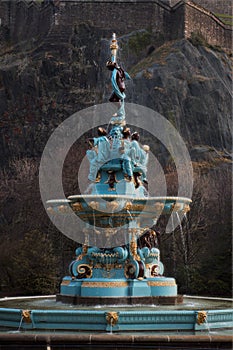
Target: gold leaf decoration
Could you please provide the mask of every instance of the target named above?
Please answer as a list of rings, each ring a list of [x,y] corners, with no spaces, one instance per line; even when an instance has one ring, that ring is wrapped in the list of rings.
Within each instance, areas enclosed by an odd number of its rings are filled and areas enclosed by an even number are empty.
[[[119,205],[117,201],[110,201],[112,202],[107,202],[106,207],[106,209],[112,212],[116,210],[117,210]]]
[[[92,202],[88,203],[91,208],[95,210],[98,210],[99,208],[99,203],[95,201],[90,201]]]
[[[198,311],[197,318],[197,324],[200,325],[206,322],[207,314],[207,312],[205,311]]]
[[[83,210],[83,207],[81,203],[77,202],[77,203],[72,204],[72,207],[74,211],[79,211]]]
[[[29,310],[22,310],[22,316],[23,320],[27,323],[31,323],[31,311]]]
[[[115,326],[117,324],[119,316],[118,318],[118,316],[117,312],[108,312],[106,315],[106,317],[107,323],[111,325],[111,326]]]

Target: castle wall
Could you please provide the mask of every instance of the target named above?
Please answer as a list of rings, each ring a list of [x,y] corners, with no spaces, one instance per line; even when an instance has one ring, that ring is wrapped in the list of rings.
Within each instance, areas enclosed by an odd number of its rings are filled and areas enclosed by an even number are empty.
[[[166,11],[169,15],[169,7],[158,6],[157,2],[153,1],[142,1],[138,2],[134,1],[116,1],[118,2],[92,1],[87,2],[81,1],[74,1],[63,3],[63,15],[61,19],[62,23],[79,23],[85,21],[89,21],[96,26],[100,28],[109,29],[110,33],[115,30],[120,35],[136,30],[146,28],[152,28],[158,31],[165,31],[164,21],[166,17]],[[166,36],[169,33],[165,33]]]
[[[185,28],[184,37],[189,38],[193,32],[201,34],[206,40],[210,44],[227,48],[231,48],[232,36],[232,30],[228,29],[223,23],[210,12],[195,4],[187,0],[185,8]]]
[[[199,5],[215,14],[227,14],[231,16],[232,16],[232,0],[194,0],[193,2],[198,5]]]
[[[227,14],[231,16],[232,16],[232,0],[193,0],[194,3],[210,11],[215,14]],[[160,0],[162,1],[166,1],[167,4],[171,6],[174,6],[182,0]]]
[[[32,38],[41,37],[46,34],[49,30],[53,21],[53,7],[49,5],[45,6],[42,6],[33,1],[28,3],[24,0],[20,1],[13,1],[3,0],[0,3],[0,10],[1,26],[5,26],[9,28],[10,35],[10,39],[12,42],[25,41]]]
[[[133,0],[120,0],[116,1],[106,0],[74,0],[72,1],[60,1],[58,10],[59,16],[59,24],[65,27],[89,21],[95,26],[105,31],[109,29],[109,37],[115,30],[120,36],[135,30],[144,29],[150,29],[163,36],[165,40],[177,39],[191,36],[192,32],[198,32],[202,34],[210,44],[231,48],[232,43],[231,40],[232,31],[210,12],[190,1],[162,0]],[[27,41],[28,39],[42,37],[48,33],[55,20],[54,15],[55,8],[51,5],[40,6],[37,2],[13,1],[2,0],[0,3],[0,16],[3,25],[10,27],[10,39],[12,42]],[[227,10],[229,8],[230,0],[194,0],[197,2],[208,3],[210,10],[213,10],[213,6],[221,5],[225,4]],[[220,12],[225,9],[216,6],[217,11]]]

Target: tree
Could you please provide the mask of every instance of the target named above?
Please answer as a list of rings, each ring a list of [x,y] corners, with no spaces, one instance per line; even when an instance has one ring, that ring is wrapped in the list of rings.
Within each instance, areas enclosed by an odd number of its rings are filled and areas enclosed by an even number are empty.
[[[28,294],[32,295],[37,294],[48,294],[53,293],[56,289],[56,267],[52,244],[47,235],[42,233],[38,230],[33,230],[25,234],[24,238],[19,242],[17,254],[13,257],[13,261],[15,276],[15,287],[23,294]]]

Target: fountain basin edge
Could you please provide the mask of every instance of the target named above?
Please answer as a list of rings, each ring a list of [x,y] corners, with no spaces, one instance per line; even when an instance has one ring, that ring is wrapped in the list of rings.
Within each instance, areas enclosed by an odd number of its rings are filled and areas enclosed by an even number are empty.
[[[90,307],[87,309],[76,309],[68,308],[64,310],[51,309],[53,310],[37,309],[26,310],[14,308],[0,308],[0,329],[38,330],[69,331],[75,330],[78,331],[98,331],[107,332],[111,331],[115,332],[134,331],[200,331],[214,329],[228,329],[233,327],[233,308],[224,309],[204,310],[197,309],[193,310],[160,310],[159,307],[143,310],[139,305],[137,310],[135,307],[129,310],[125,310],[121,307],[116,307],[106,306],[102,309],[98,309]],[[7,301],[8,297],[0,300],[1,301]]]

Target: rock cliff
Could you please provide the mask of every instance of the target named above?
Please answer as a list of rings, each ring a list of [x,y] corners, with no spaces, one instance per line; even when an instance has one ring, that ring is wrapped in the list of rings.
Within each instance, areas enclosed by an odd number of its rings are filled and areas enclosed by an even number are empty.
[[[107,102],[110,90],[106,83],[109,77],[108,73],[105,68],[105,63],[108,58],[107,40],[101,39],[106,33],[83,23],[69,32],[59,27],[54,29],[50,36],[37,46],[29,45],[29,51],[23,47],[9,48],[2,50],[0,58],[0,95],[1,131],[0,144],[3,151],[1,159],[2,164],[7,162],[9,158],[20,156],[39,157],[48,138],[53,129],[63,120],[78,110],[98,103]],[[190,149],[196,145],[208,145],[219,150],[231,150],[231,58],[222,50],[204,46],[195,37],[193,41],[184,40],[168,42],[158,47],[154,45],[153,36],[146,31],[139,31],[119,38],[119,42],[122,47],[121,60],[134,79],[127,91],[127,101],[147,106],[159,112],[173,123],[187,143]]]

